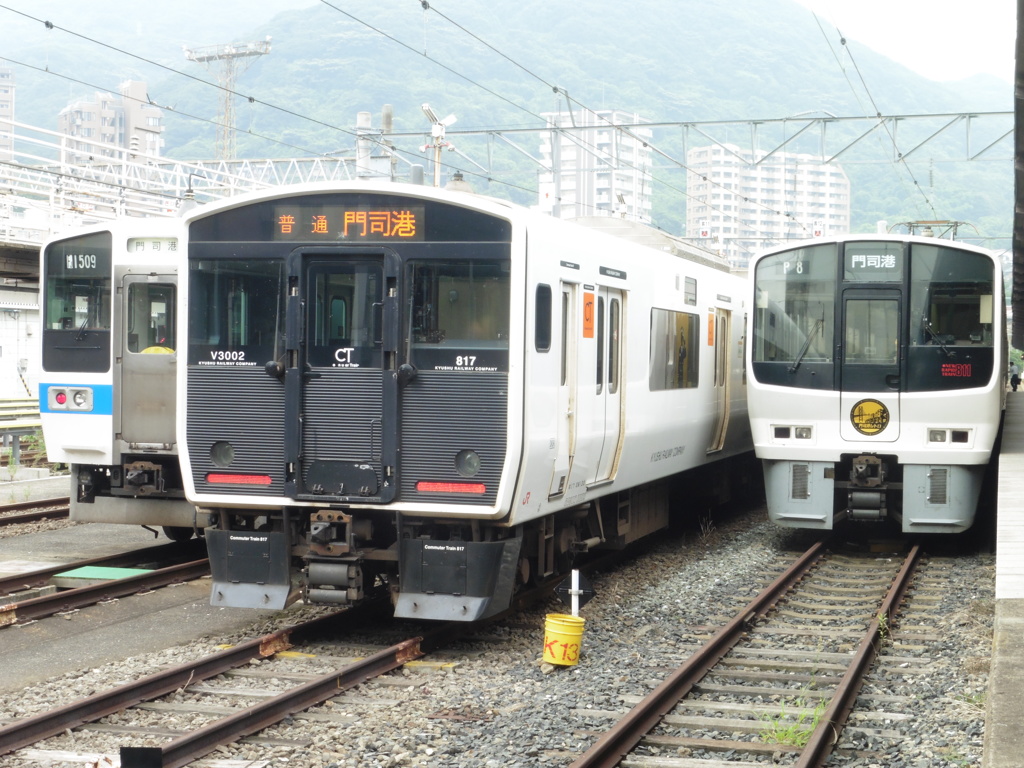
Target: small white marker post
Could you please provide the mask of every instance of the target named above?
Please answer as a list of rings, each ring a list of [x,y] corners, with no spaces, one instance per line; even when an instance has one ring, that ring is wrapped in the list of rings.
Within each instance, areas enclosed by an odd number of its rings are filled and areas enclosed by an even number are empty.
[[[571,599],[571,614],[574,618],[579,616],[580,600],[579,600],[581,593],[579,581],[579,570],[573,569],[571,573],[572,582],[570,591]]]

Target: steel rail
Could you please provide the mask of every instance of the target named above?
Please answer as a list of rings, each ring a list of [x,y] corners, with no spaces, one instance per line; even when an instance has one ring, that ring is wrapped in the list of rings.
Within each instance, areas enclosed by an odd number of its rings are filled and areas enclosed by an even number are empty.
[[[209,560],[205,558],[156,570],[145,573],[103,582],[95,585],[85,586],[25,600],[0,607],[0,627],[16,624],[47,617],[59,612],[77,609],[100,602],[175,583],[201,578],[209,573]]]
[[[823,555],[824,543],[817,542],[710,639],[707,643],[595,742],[583,755],[571,764],[569,768],[614,768],[662,719],[744,635],[753,621],[765,615],[785,594],[797,582],[804,577]]]
[[[63,496],[49,499],[31,500],[0,505],[0,514],[35,508],[43,506],[68,506],[70,502],[69,496]]]
[[[369,679],[382,675],[424,655],[420,647],[421,638],[417,637],[402,642],[259,703],[216,721],[158,747],[122,747],[120,751],[120,768],[177,768],[188,764],[218,747],[261,730],[280,721],[293,713],[305,710]]]
[[[0,526],[4,526],[38,521],[43,519],[62,518],[69,516],[69,497],[51,499],[12,503],[0,506]],[[19,512],[21,510],[37,510],[18,514],[7,514]],[[50,507],[49,509],[39,510],[40,507]]]
[[[120,768],[179,768],[210,752],[220,745],[228,744],[276,723],[296,712],[303,711],[367,680],[382,675],[423,656],[478,628],[483,622],[450,622],[441,625],[419,637],[409,639],[252,706],[175,739],[159,747],[122,747],[120,751]]]
[[[147,562],[181,559],[182,554],[201,547],[191,542],[199,541],[194,539],[184,543],[170,543],[143,548],[110,556],[103,556],[59,564],[23,573],[0,577],[0,595],[6,595],[21,589],[26,589],[43,585],[54,576],[65,571],[92,566],[115,567],[128,567]],[[201,550],[206,551],[203,544]]]
[[[356,611],[346,611],[317,618],[240,644],[194,662],[181,665],[49,711],[27,718],[16,720],[0,728],[0,755],[4,755],[88,722],[92,722],[141,702],[160,697],[192,683],[196,683],[248,663],[255,658],[265,658],[290,647],[293,640],[319,632],[343,613],[347,616],[360,613]]]
[[[69,506],[61,508],[57,508],[24,513],[4,515],[0,518],[0,527],[4,526],[27,523],[36,522],[47,519],[56,519],[67,518],[69,515]]]
[[[921,555],[920,545],[915,545],[906,557],[902,566],[868,628],[844,676],[838,686],[829,705],[824,712],[801,753],[799,760],[794,764],[794,768],[818,768],[824,765],[845,726],[866,676],[886,635],[891,631],[892,621],[908,589]]]

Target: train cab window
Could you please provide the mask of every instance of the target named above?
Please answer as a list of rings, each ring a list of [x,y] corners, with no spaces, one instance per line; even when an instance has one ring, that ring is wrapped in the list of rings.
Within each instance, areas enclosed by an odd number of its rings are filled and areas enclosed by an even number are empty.
[[[755,277],[756,303],[752,355],[753,363],[785,363],[792,367],[798,360],[802,366],[831,362],[833,353],[833,335],[836,287],[836,245],[828,245],[797,249],[764,258],[757,264]]]
[[[990,263],[983,255],[936,246],[913,245],[911,266],[911,291],[912,345],[947,346],[991,346],[994,319],[993,292],[993,271]]]
[[[480,260],[416,260],[409,263],[406,283],[408,287],[409,359],[417,369],[492,371],[507,371],[510,321],[510,263],[506,260]]]
[[[651,343],[649,367],[649,386],[652,391],[698,387],[699,381],[699,315],[654,308],[651,314]]]
[[[997,326],[996,280],[1001,278],[993,263],[985,255],[949,246],[916,243],[911,245],[910,272],[910,311],[907,380],[906,390],[912,392],[938,391],[986,386],[1001,371],[996,361],[994,330]]]
[[[218,259],[192,261],[190,265],[189,288],[189,363],[203,365],[217,364],[224,361],[239,365],[261,366],[283,354],[286,323],[284,304],[287,282],[284,261],[279,259]]]
[[[109,370],[111,354],[112,290],[112,237],[108,231],[55,242],[47,245],[44,254],[42,283],[44,287],[42,368],[47,371],[103,372]]]
[[[176,346],[174,335],[175,288],[172,284],[135,282],[128,285],[128,303],[125,322],[126,346],[129,353],[142,353],[150,350],[157,351],[174,350]]]
[[[52,245],[47,255],[45,328],[55,330],[111,330],[111,285],[109,247],[104,258],[91,254],[58,253]]]

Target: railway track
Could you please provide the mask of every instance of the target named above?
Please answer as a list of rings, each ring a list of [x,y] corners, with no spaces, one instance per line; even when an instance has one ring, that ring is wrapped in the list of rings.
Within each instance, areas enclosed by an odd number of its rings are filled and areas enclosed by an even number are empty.
[[[143,548],[115,555],[88,559],[0,577],[0,627],[21,624],[106,601],[206,576],[209,572],[209,564],[201,543],[176,543]],[[91,569],[111,576],[100,581],[93,580],[81,586],[59,590],[50,583],[57,574]],[[117,569],[133,568],[133,572],[119,577]]]
[[[716,768],[771,759],[802,768],[823,765],[833,749],[844,744],[843,734],[865,678],[881,647],[890,641],[895,619],[922,555],[917,546],[904,559],[832,555],[820,543],[809,549],[720,629],[682,665],[605,732],[570,768]],[[896,712],[887,719],[900,719]]]
[[[419,636],[403,638],[387,647],[358,648],[355,654],[339,656],[336,643],[317,645],[317,638],[326,635],[335,637],[351,630],[378,640],[395,629],[366,630],[378,605],[369,603],[356,608],[339,611],[230,647],[220,652],[131,682],[55,709],[0,726],[0,758],[8,754],[27,763],[58,760],[73,753],[72,761],[96,759],[98,765],[109,759],[109,747],[104,754],[62,750],[65,740],[77,743],[71,729],[100,733],[105,745],[119,744],[121,768],[177,768],[213,751],[293,717],[327,723],[337,718],[329,712],[308,711],[315,706],[448,646],[491,622],[431,624]],[[556,588],[556,580],[520,596],[519,601],[539,600]],[[254,740],[263,744],[301,744],[295,741],[271,736]],[[52,750],[30,749],[48,738],[58,742]],[[119,726],[124,718],[147,721],[147,725]],[[265,765],[246,761],[238,765]]]
[[[49,519],[61,519],[69,517],[69,497],[61,497],[49,499],[29,501],[0,505],[0,527]]]

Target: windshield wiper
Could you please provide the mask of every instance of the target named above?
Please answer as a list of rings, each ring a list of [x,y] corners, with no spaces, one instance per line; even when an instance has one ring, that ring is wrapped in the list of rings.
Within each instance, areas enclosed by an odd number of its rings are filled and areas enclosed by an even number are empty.
[[[824,326],[824,307],[822,304],[822,316],[815,321],[798,354],[792,365],[788,368],[788,372],[792,374],[798,370],[813,341]]]
[[[932,330],[931,323],[925,318],[922,323],[922,327],[930,337],[932,342],[938,345],[948,358],[954,358],[954,353],[948,349],[942,338]]]

